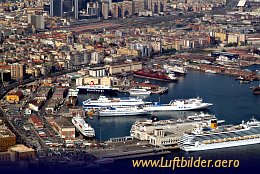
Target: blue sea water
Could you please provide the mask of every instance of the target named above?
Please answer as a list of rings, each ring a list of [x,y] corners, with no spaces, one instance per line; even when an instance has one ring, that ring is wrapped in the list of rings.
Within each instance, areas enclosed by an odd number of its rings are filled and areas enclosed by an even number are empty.
[[[174,99],[181,99],[195,97],[199,96],[203,98],[205,102],[213,103],[213,106],[207,111],[215,115],[219,119],[224,119],[227,124],[239,124],[242,120],[247,121],[253,117],[260,120],[260,95],[254,95],[249,87],[260,84],[257,81],[250,84],[239,84],[234,77],[215,74],[211,74],[195,71],[189,71],[186,77],[182,77],[178,83],[170,83],[154,81],[149,81],[162,86],[166,86],[169,88],[168,93],[161,95],[152,95],[144,100],[151,101],[159,101],[162,103],[168,103]],[[100,118],[95,117],[91,119],[86,120],[93,126],[96,131],[96,139],[107,140],[112,137],[126,136],[128,135],[132,125],[136,120],[143,118],[151,118],[149,117],[143,117],[122,117]],[[159,119],[181,118],[185,116],[194,114],[194,112],[180,111],[176,112],[172,112],[156,113]],[[79,103],[89,98],[96,98],[100,95],[95,94],[79,95]],[[137,79],[138,81],[142,81],[144,79]]]
[[[168,103],[173,99],[188,98],[200,96],[207,102],[213,103],[213,105],[208,112],[215,114],[218,119],[224,119],[227,124],[239,124],[242,120],[247,121],[253,117],[260,120],[260,95],[254,95],[249,87],[259,85],[259,82],[254,82],[250,84],[240,84],[234,77],[215,74],[211,74],[195,71],[189,71],[186,77],[181,78],[178,83],[167,83],[150,80],[150,82],[158,84],[162,86],[167,86],[169,89],[168,93],[161,95],[153,95],[145,100],[149,101],[159,101],[162,103]],[[254,170],[259,170],[258,163],[260,160],[260,144],[253,145],[204,151],[189,153],[178,150],[164,157],[167,159],[172,159],[176,156],[190,157],[216,160],[221,159],[225,160],[236,159],[240,160],[240,168],[223,168],[219,169],[203,168],[194,168],[190,169],[186,168],[178,169],[174,171],[166,168],[155,168],[137,169],[132,167],[131,160],[118,161],[107,168],[102,168],[98,173],[103,173],[119,171],[121,173],[193,173],[241,173],[250,172]],[[132,124],[137,120],[144,117],[115,117],[111,118],[102,118],[86,119],[95,128],[97,139],[106,140],[112,137],[127,136],[129,133]],[[166,112],[164,113],[158,113],[157,115],[160,119],[179,118],[196,113],[194,112]],[[82,101],[90,97],[94,98],[98,95],[80,95],[78,100]],[[154,157],[147,157],[144,159],[160,159],[162,156],[156,156]],[[253,66],[254,70],[258,68],[258,67]],[[143,81],[143,79],[136,79],[139,81]]]

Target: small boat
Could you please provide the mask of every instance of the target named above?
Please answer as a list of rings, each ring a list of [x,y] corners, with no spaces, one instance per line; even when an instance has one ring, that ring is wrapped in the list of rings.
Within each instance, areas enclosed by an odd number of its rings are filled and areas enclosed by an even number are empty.
[[[254,94],[260,94],[260,83],[259,86],[256,86],[250,87],[252,90]]]
[[[172,72],[176,74],[182,75],[186,75],[187,73],[187,71],[185,67],[174,65],[176,66],[164,65],[163,68],[168,72]]]
[[[131,94],[129,95],[150,95],[151,93],[151,91],[147,91],[146,89],[140,88],[132,88],[134,89],[130,89],[129,93]]]
[[[213,70],[205,70],[206,73],[209,73],[216,74],[217,72]]]
[[[235,79],[238,80],[244,80],[245,78],[241,76],[239,76]]]
[[[98,164],[107,164],[115,162],[114,161],[114,159],[112,158],[103,158],[105,159],[96,160],[95,162]]]

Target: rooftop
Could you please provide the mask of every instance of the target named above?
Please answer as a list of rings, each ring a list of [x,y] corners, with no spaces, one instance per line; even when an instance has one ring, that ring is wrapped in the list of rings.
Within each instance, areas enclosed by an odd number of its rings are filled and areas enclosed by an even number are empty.
[[[15,146],[9,149],[12,151],[21,152],[27,152],[36,151],[34,149],[27,147],[24,145],[20,144]]]
[[[66,118],[62,117],[58,118],[54,120],[60,127],[65,128],[74,128],[73,124],[68,120]]]
[[[12,137],[15,136],[9,129],[0,129],[0,138]]]

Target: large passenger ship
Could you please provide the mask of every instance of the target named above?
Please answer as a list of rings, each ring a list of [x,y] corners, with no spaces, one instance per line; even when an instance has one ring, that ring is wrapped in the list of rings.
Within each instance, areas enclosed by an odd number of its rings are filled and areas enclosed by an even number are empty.
[[[111,107],[129,106],[141,106],[147,104],[151,104],[151,102],[146,102],[141,99],[137,98],[130,98],[132,97],[124,98],[108,98],[104,96],[101,96],[97,99],[89,99],[83,102],[83,108],[86,109],[97,109]]]
[[[147,105],[147,106],[143,108],[148,111],[182,111],[193,110],[206,109],[214,104],[210,103],[204,103],[202,99],[203,98],[196,97],[198,98],[183,99],[173,100],[168,104],[164,104],[154,103],[154,105]]]
[[[90,125],[85,122],[83,118],[76,116],[78,117],[73,117],[72,120],[73,125],[74,125],[79,132],[85,137],[89,137],[90,138],[95,137],[95,132],[94,130]]]
[[[101,117],[105,117],[122,116],[130,116],[147,115],[151,115],[151,112],[147,111],[146,112],[143,108],[135,107],[121,107],[115,108],[112,107],[108,108],[104,110],[99,111],[99,116]]]
[[[197,129],[193,132],[189,134],[185,134],[180,140],[178,144],[180,148],[181,149],[185,151],[198,151],[214,149],[233,147],[260,143],[260,122],[254,119],[252,119],[252,121],[246,123],[242,122],[242,124],[235,126],[221,128],[217,129],[207,130],[200,128]]]

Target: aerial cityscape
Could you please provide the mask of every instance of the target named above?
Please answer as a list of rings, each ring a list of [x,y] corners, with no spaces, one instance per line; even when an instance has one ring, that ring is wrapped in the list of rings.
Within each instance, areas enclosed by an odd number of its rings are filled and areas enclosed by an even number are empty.
[[[228,167],[224,172],[238,173],[237,169],[240,163],[240,169],[259,169],[256,162],[260,160],[260,7],[260,0],[0,0],[0,171],[11,171],[16,168],[19,172],[38,170],[42,172],[60,171],[62,173],[70,173],[75,171],[110,172],[123,173],[144,172],[151,173],[172,172],[171,165],[147,165],[143,167],[135,167],[133,160],[138,159],[159,160],[181,158],[204,158],[208,160],[231,160]],[[189,169],[181,169],[175,172],[189,171]],[[212,170],[203,170],[207,173]],[[208,164],[208,169],[213,166]]]

